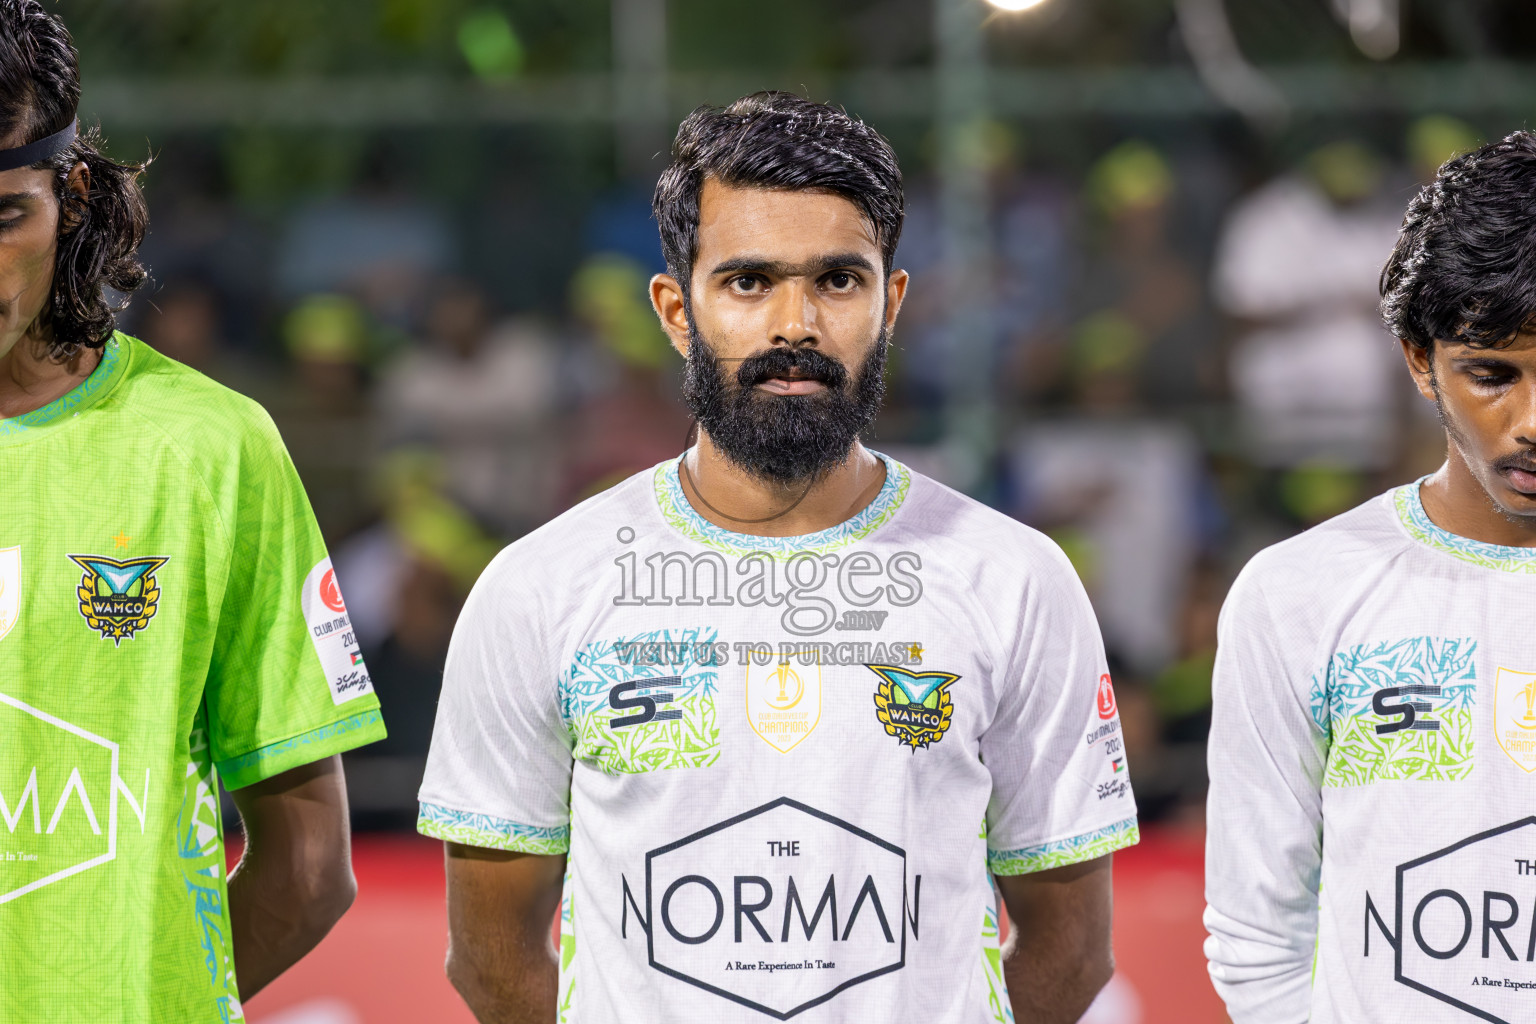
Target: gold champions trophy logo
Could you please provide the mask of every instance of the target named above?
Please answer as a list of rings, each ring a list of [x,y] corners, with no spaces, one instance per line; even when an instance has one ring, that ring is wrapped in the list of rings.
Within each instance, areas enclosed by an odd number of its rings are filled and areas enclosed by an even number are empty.
[[[1518,671],[1500,667],[1496,673],[1494,714],[1496,741],[1509,757],[1527,773],[1536,772],[1536,672]]]
[[[798,670],[791,665],[789,653],[782,654],[770,665],[756,663],[758,659],[767,660],[772,657],[771,649],[765,647],[753,652],[747,660],[746,696],[749,725],[766,743],[785,754],[810,735],[819,722],[821,707],[821,669],[818,652],[815,661],[808,665],[802,664]]]
[[[780,660],[775,672],[778,690],[776,702],[770,702],[776,711],[790,711],[800,702],[805,692],[805,686],[799,675],[790,666],[787,656]],[[1536,685],[1532,685],[1531,692],[1536,695]],[[791,685],[793,689],[793,696],[789,696]]]

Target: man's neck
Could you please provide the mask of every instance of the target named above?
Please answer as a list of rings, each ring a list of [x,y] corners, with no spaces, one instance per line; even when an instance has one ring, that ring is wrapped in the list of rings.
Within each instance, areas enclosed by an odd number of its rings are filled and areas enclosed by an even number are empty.
[[[99,365],[102,355],[102,348],[81,348],[69,359],[59,363],[48,357],[49,345],[30,336],[22,336],[0,359],[0,419],[15,418],[37,410],[58,399],[83,383]]]
[[[703,519],[732,532],[769,537],[799,536],[831,528],[857,515],[876,498],[885,481],[885,464],[856,440],[846,460],[812,480],[782,485],[755,477],[729,461],[701,429],[697,445],[683,457],[680,476],[688,502]]]
[[[1513,521],[1498,510],[1453,446],[1447,463],[1421,485],[1420,496],[1425,512],[1434,524],[1453,534],[1484,543],[1515,547],[1536,547],[1536,520],[1526,523]]]

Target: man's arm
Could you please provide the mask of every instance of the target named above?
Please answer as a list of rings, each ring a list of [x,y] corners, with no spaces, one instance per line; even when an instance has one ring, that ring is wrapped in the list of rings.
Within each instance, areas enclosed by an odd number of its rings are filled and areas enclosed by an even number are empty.
[[[557,1014],[558,966],[551,939],[552,923],[560,901],[565,867],[564,855],[535,855],[474,847],[445,842],[449,927],[448,978],[482,1024],[525,1024],[532,1021],[555,1021]]]
[[[1235,1024],[1299,1024],[1309,1019],[1322,852],[1322,783],[1328,748],[1327,737],[1316,718],[1325,708],[1311,706],[1311,682],[1288,664],[1321,628],[1288,606],[1283,617],[1273,613],[1252,566],[1235,583],[1222,611],[1213,681],[1213,716],[1208,750],[1210,786],[1207,803],[1205,949],[1213,984]],[[1280,580],[1296,587],[1294,576]]]
[[[1014,1016],[1018,1024],[1075,1024],[1114,972],[1111,938],[1112,898],[1112,854],[1088,861],[1023,875],[995,876],[1013,928],[1002,964]]]
[[[356,885],[351,866],[347,796],[340,757],[335,755],[233,791],[232,796],[244,823],[246,845],[241,860],[229,878],[230,912],[238,990],[242,1000],[250,998],[316,946],[346,911],[355,897]]]

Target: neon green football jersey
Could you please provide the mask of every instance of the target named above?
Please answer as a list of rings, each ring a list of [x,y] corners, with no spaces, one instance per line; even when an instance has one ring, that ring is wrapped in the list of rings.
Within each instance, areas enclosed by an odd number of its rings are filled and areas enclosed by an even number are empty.
[[[318,527],[278,433],[259,406],[120,333],[106,344],[101,364],[83,384],[42,410],[0,422],[0,1020],[9,1024],[208,1024],[243,1020],[236,987],[216,776],[234,789],[385,736],[383,724]]]

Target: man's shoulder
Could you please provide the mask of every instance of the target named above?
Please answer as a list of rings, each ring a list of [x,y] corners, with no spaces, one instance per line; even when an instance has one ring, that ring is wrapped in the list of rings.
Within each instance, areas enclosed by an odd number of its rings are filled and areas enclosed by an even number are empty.
[[[114,399],[118,405],[153,426],[194,459],[200,452],[211,451],[222,455],[236,449],[253,447],[263,450],[282,444],[269,415],[259,403],[164,355],[142,341],[119,334],[120,343],[130,348],[132,368]]]
[[[1044,533],[932,478],[909,469],[911,480],[907,501],[906,515],[900,522],[903,532],[949,558],[986,563],[1013,571],[1052,570],[1070,566],[1060,547]]]
[[[1271,602],[1317,609],[1333,605],[1375,577],[1395,560],[1408,541],[1393,521],[1389,493],[1373,497],[1355,508],[1263,549],[1251,558],[1232,587],[1232,597],[1240,600],[1262,594]]]

